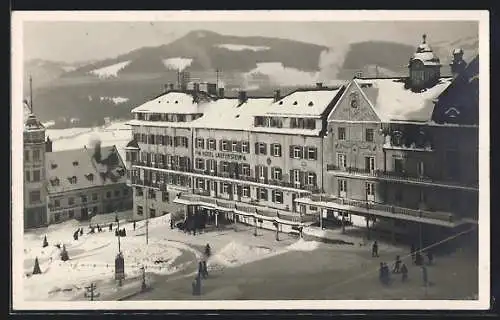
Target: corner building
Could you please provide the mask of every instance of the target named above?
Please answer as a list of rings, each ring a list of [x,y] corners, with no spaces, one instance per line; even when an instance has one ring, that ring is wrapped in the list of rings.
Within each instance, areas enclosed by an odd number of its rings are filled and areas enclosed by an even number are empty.
[[[455,50],[452,65],[453,76],[443,77],[440,72],[441,64],[424,38],[409,62],[409,76],[402,78],[373,78],[367,79],[353,78],[328,117],[328,133],[324,138],[324,194],[297,199],[303,214],[318,215],[319,219],[340,221],[345,232],[345,220],[353,215],[364,218],[369,236],[371,228],[394,239],[401,236],[408,237],[421,247],[477,224],[478,214],[478,58],[473,59],[467,66],[461,56],[462,50]]]
[[[237,216],[241,219],[279,221],[283,224],[296,224],[310,218],[297,211],[295,199],[323,191],[323,137],[326,132],[327,117],[345,89],[344,85],[330,89],[318,83],[315,88],[297,90],[283,97],[277,90],[272,98],[249,98],[243,90],[234,98],[224,97],[223,88],[213,95],[213,90],[202,91],[196,83],[191,89],[175,90],[170,86],[168,92],[132,110],[135,119],[129,122],[132,127],[134,138],[126,148],[130,182],[134,187],[134,219],[140,219],[170,212],[188,216],[195,214],[214,216],[216,221],[221,218]]]

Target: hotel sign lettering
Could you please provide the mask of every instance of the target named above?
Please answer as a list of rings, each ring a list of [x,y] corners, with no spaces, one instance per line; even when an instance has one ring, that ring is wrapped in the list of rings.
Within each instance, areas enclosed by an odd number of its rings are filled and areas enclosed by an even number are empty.
[[[239,160],[246,161],[246,157],[245,156],[241,154],[227,153],[222,152],[202,151],[196,151],[196,155],[206,157],[216,158],[234,160]]]

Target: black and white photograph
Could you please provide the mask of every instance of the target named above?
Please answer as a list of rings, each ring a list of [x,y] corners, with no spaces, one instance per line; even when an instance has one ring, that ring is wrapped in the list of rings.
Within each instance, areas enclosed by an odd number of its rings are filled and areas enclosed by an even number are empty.
[[[14,310],[156,309],[488,309],[490,304],[489,27],[488,11],[347,11],[114,11],[13,12],[11,60],[12,190],[12,284]]]

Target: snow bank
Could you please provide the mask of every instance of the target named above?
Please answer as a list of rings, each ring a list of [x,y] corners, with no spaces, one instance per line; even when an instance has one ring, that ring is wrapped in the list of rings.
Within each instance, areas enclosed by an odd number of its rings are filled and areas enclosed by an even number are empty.
[[[211,259],[212,264],[220,264],[225,267],[230,267],[239,265],[243,264],[260,259],[266,256],[272,252],[271,248],[249,246],[235,241],[232,241],[215,254]]]
[[[295,251],[312,251],[316,249],[320,246],[320,243],[315,241],[306,241],[302,239],[299,239],[298,241],[287,247],[288,250]]]
[[[256,52],[259,51],[264,51],[269,50],[272,48],[265,46],[252,46],[248,45],[232,44],[219,44],[215,46],[221,48],[226,49],[232,51],[242,51],[247,50]]]
[[[172,70],[183,71],[186,67],[190,66],[193,60],[194,59],[188,58],[177,57],[173,58],[163,59],[162,61],[164,65],[167,69]]]
[[[129,65],[131,61],[129,60],[105,67],[93,70],[89,72],[91,74],[97,76],[101,79],[105,79],[110,78],[117,77],[119,71],[123,69],[128,65]]]
[[[125,103],[125,102],[129,101],[129,98],[123,97],[100,97],[100,101],[108,101],[112,102],[116,105]]]
[[[257,63],[257,67],[247,73],[243,74],[246,79],[250,79],[255,76],[262,74],[268,76],[272,82],[276,84],[283,85],[295,86],[300,85],[310,85],[315,83],[319,76],[319,72],[307,72],[303,71],[293,68],[285,68],[281,62],[267,62],[263,63]]]
[[[45,128],[47,128],[51,127],[55,125],[55,121],[53,120],[52,120],[42,123]]]

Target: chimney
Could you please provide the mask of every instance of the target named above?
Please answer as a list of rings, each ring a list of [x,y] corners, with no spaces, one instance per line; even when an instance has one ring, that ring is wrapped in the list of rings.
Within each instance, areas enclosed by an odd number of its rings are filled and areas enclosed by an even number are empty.
[[[168,92],[169,86],[168,84],[164,84],[163,87],[163,91],[164,93]]]
[[[195,93],[198,93],[200,90],[200,84],[196,82],[194,83],[193,84],[193,89]]]
[[[463,55],[464,53],[462,49],[458,48],[453,50],[453,59],[451,63],[450,64],[451,70],[453,77],[457,76],[465,69],[466,65],[465,61],[463,59]]]
[[[278,89],[274,91],[274,102],[276,102],[280,100],[281,99],[280,90]]]
[[[222,87],[223,88],[219,88],[218,93],[219,98],[224,98],[225,92],[224,93],[224,88]]]
[[[45,151],[48,152],[52,152],[52,140],[51,142],[50,137],[47,137],[45,144]]]
[[[94,148],[94,157],[96,161],[96,162],[100,163],[102,157],[101,150],[101,142],[99,141],[97,141]]]
[[[323,83],[321,82],[317,82],[316,85],[317,88],[319,89],[323,88]]]
[[[238,97],[239,103],[240,104],[242,104],[246,102],[247,100],[247,95],[246,91],[239,91]]]
[[[169,83],[169,90],[172,91],[174,90],[174,83]]]

